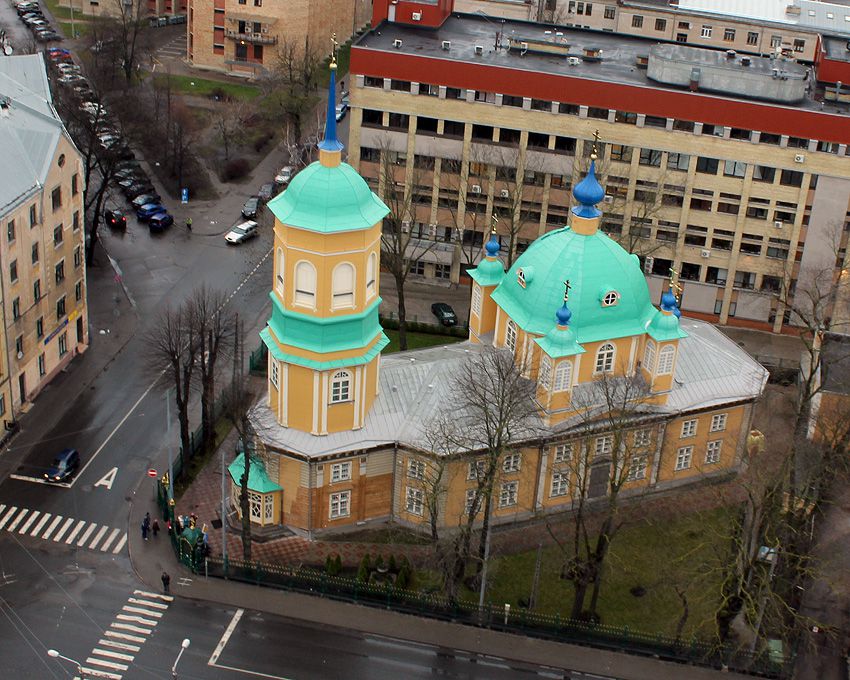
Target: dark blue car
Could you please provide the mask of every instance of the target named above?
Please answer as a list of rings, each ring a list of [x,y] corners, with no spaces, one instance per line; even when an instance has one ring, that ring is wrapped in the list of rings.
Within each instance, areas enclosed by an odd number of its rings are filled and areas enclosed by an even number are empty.
[[[148,224],[150,232],[161,232],[163,231],[173,224],[174,220],[172,216],[166,212],[161,212],[153,215],[149,220]]]
[[[80,464],[80,458],[79,453],[76,449],[68,448],[64,448],[55,458],[52,465],[44,474],[44,478],[49,482],[63,482],[68,480],[77,470]]]
[[[166,208],[160,203],[147,203],[137,209],[137,218],[141,221],[147,221],[155,214],[167,212]]]

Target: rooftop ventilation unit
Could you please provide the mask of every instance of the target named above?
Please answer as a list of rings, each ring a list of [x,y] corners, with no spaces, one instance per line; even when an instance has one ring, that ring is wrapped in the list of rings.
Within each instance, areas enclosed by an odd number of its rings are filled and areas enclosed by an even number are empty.
[[[447,51],[450,50],[451,46],[451,42],[447,40],[443,40],[445,41],[442,41],[442,49]]]
[[[577,57],[573,56],[567,58],[568,65],[572,66],[576,66],[580,64],[581,63],[581,59]]]
[[[401,39],[394,39],[393,42],[393,47],[397,49],[401,48],[403,43]]]
[[[748,56],[742,56],[741,59],[741,65],[746,67],[751,65],[751,58]]]
[[[475,45],[474,48],[474,53],[477,55],[482,55],[484,50],[484,47],[480,45]]]
[[[730,50],[726,50],[726,55],[727,59],[734,59],[737,55],[737,54],[735,50],[729,49]]]

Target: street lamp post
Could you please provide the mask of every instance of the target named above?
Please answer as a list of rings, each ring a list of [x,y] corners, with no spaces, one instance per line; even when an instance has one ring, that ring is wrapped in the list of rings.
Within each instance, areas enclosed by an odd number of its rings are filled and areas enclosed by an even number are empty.
[[[176,679],[178,677],[177,672],[177,666],[184,652],[190,645],[190,640],[186,637],[181,644],[181,648],[174,663],[172,667],[172,678]]]
[[[75,665],[80,676],[80,678],[84,678],[84,674],[82,668],[81,663],[69,657],[60,654],[57,650],[53,649],[48,649],[47,653],[49,657],[54,658],[60,659]]]

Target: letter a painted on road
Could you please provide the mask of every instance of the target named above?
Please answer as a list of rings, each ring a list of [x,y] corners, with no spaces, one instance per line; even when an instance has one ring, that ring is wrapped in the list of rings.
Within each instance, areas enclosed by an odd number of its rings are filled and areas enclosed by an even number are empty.
[[[117,473],[117,467],[114,467],[96,483],[95,482],[95,487],[101,486],[105,486],[110,491],[115,480]]]

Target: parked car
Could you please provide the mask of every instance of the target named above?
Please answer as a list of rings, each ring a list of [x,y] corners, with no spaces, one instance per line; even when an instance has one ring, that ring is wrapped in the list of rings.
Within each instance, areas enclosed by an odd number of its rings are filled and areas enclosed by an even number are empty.
[[[174,223],[174,218],[168,212],[159,212],[150,217],[148,224],[150,232],[163,232]]]
[[[157,196],[156,200],[148,201],[151,203],[159,202],[158,194],[156,194],[153,186],[147,179],[135,181],[126,187],[122,187],[123,192],[128,199],[136,200],[136,197],[143,196]]]
[[[347,114],[348,106],[345,102],[338,104],[335,109],[336,113],[335,117],[337,122],[342,121]]]
[[[61,41],[65,38],[58,33],[51,29],[37,31],[35,36],[37,41],[42,42],[48,42]]]
[[[457,317],[451,306],[446,303],[440,302],[431,304],[431,310],[441,324],[445,326],[453,326],[457,324]]]
[[[293,175],[293,166],[284,166],[278,173],[273,180],[279,185],[284,186],[288,184],[291,180]]]
[[[111,228],[125,230],[127,224],[126,217],[123,212],[117,209],[107,209],[104,213],[104,218],[107,224]]]
[[[62,74],[57,80],[61,84],[66,85],[70,85],[79,83],[83,82],[87,82],[86,78],[80,74],[76,73]]]
[[[233,226],[230,231],[225,234],[225,239],[228,244],[239,244],[252,238],[258,234],[258,224],[254,221],[250,220],[243,223]]]
[[[44,474],[44,479],[50,482],[63,482],[68,480],[77,470],[80,464],[80,458],[79,453],[76,449],[70,448],[65,448],[56,456],[51,466]]]
[[[243,217],[247,219],[256,218],[259,208],[259,198],[256,196],[251,196],[244,204],[241,213]]]
[[[146,204],[154,203],[158,203],[161,198],[156,192],[150,192],[134,197],[131,201],[132,207],[137,210]]]
[[[258,193],[258,198],[265,202],[269,200],[273,197],[274,193],[274,185],[271,183],[264,183],[261,187]]]
[[[154,215],[160,213],[166,213],[167,211],[163,205],[159,203],[147,203],[137,209],[137,218],[141,221],[147,221]]]

